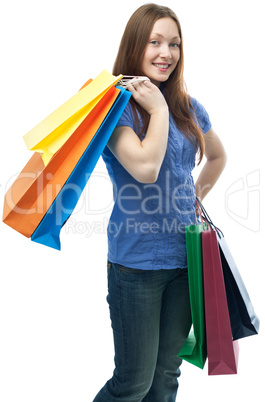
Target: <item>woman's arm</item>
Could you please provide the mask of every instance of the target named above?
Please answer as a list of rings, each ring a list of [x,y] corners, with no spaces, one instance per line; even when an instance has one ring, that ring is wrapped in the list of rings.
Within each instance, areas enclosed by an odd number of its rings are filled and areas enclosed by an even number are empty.
[[[202,201],[208,193],[212,188],[220,176],[225,167],[227,158],[226,153],[221,141],[213,129],[212,128],[204,135],[205,143],[205,155],[207,160],[195,184],[196,194]]]
[[[135,132],[129,126],[121,126],[115,129],[108,143],[108,147],[123,166],[137,181],[144,183],[152,183],[156,181],[161,166],[165,155],[167,145],[169,126],[169,113],[167,104],[159,88],[150,82],[146,82],[128,86],[128,90],[130,90],[134,99],[150,114],[150,120],[146,135],[142,142]]]

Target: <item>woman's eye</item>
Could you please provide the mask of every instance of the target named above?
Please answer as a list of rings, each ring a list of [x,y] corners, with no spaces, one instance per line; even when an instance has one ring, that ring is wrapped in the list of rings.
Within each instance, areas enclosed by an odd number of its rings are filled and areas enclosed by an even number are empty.
[[[151,40],[150,43],[152,45],[157,46],[159,45],[159,41],[155,40]],[[178,43],[174,43],[170,44],[170,46],[171,47],[175,48],[180,47],[180,44]]]

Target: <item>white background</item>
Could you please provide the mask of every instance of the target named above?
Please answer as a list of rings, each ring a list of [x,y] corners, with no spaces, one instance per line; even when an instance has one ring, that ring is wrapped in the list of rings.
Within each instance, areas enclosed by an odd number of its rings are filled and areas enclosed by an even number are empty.
[[[102,161],[100,160],[70,221],[61,234],[62,251],[56,251],[30,241],[1,222],[0,333],[0,402],[17,402],[23,400],[38,402],[90,402],[113,372],[113,344],[106,299],[106,225],[111,209],[111,187]],[[209,113],[214,128],[222,139],[228,154],[228,163],[225,171],[215,188],[205,201],[205,205],[218,226],[222,228],[247,287],[262,324],[260,334],[240,341],[239,375],[214,377],[207,376],[207,364],[203,371],[186,363],[182,367],[181,385],[177,401],[188,402],[197,399],[207,402],[263,400],[264,394],[264,274],[264,225],[262,204],[264,184],[264,158],[262,138],[264,134],[264,14],[261,0],[224,0],[220,1],[202,0],[161,1],[160,4],[167,5],[175,11],[182,24],[185,58],[185,78],[189,92],[203,104]],[[23,135],[75,93],[89,78],[93,78],[103,69],[111,70],[125,25],[132,12],[145,2],[99,1],[70,0],[22,1],[17,0],[4,3],[1,12],[1,112],[0,183],[1,211],[5,192],[31,155],[22,139]]]

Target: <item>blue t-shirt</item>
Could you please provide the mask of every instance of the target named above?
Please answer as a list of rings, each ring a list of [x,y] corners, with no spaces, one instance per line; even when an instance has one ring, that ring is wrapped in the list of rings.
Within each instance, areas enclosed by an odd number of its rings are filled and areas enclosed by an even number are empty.
[[[123,167],[108,148],[106,147],[102,155],[113,185],[114,206],[108,225],[108,261],[132,268],[148,270],[187,268],[185,232],[185,226],[196,223],[195,214],[195,188],[191,172],[195,165],[195,159],[197,151],[197,146],[180,133],[170,113],[169,120],[169,133],[166,153],[156,183],[146,184],[136,181]],[[210,129],[211,125],[208,114],[202,105],[192,97],[191,101],[199,123],[204,133]],[[116,126],[130,126],[137,134],[137,128],[130,103],[129,102]]]

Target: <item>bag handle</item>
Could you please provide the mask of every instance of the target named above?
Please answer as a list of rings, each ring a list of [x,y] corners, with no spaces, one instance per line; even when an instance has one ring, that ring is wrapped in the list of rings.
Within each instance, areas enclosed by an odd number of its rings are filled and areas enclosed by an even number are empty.
[[[207,227],[211,230],[216,231],[217,234],[221,239],[221,235],[224,236],[221,230],[216,226],[215,225],[204,207],[202,204],[202,203],[198,197],[196,197],[196,202],[197,206],[201,219],[201,221],[206,223]]]
[[[196,219],[197,223],[201,222],[203,225],[203,231],[204,229],[204,224],[206,224],[207,228],[207,230],[212,230],[212,229],[208,221],[203,215],[202,209],[203,209],[202,205],[201,205],[199,200],[196,196],[195,205],[197,210],[199,214],[200,218],[198,221],[197,217],[197,213],[196,215]]]

